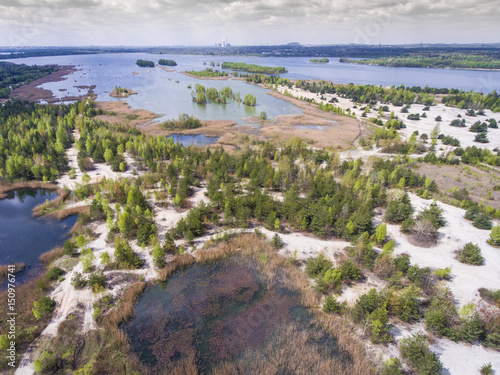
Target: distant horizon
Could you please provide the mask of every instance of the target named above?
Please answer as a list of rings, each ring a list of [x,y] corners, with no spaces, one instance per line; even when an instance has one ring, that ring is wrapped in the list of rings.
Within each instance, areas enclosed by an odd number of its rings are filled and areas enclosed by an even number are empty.
[[[211,46],[224,40],[235,46],[282,45],[294,41],[304,44],[329,45],[351,44],[374,45],[380,44],[391,45],[429,43],[463,44],[474,43],[498,43],[500,10],[496,0],[441,0],[437,2],[430,0],[290,0],[213,0],[207,2],[192,0],[122,0],[7,0],[0,3],[0,46],[7,46],[189,46]]]
[[[443,42],[430,42],[408,43],[375,43],[371,44],[357,43],[310,43],[292,42],[271,44],[269,43],[242,44],[241,45],[231,44],[225,47],[216,47],[215,43],[211,44],[169,44],[171,45],[152,44],[136,45],[132,44],[126,45],[112,44],[108,45],[104,44],[98,45],[71,44],[61,45],[18,45],[12,46],[4,45],[0,45],[1,49],[18,49],[41,48],[122,48],[212,48],[219,48],[222,50],[234,47],[265,47],[295,45],[299,45],[303,47],[352,46],[366,46],[370,47],[383,46],[396,46],[400,47],[409,46],[460,46],[466,47],[471,46],[494,46],[500,49],[500,41],[496,42],[466,42],[468,43],[458,42],[449,43]]]

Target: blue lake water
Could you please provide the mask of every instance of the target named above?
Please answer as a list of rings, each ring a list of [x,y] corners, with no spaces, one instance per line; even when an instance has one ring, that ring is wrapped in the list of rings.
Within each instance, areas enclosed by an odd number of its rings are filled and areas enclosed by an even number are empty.
[[[309,130],[313,130],[326,131],[328,127],[329,126],[315,125],[295,125],[294,128],[299,129]]]
[[[39,204],[56,197],[55,193],[39,189],[24,189],[9,193],[6,199],[0,200],[0,264],[10,264],[24,262],[26,266],[25,270],[16,277],[18,281],[30,277],[40,269],[39,256],[43,253],[63,244],[67,235],[77,219],[76,214],[61,221],[43,218],[36,218],[32,216],[32,209]]]
[[[267,90],[239,80],[200,80],[189,77],[178,72],[189,70],[202,70],[210,66],[210,62],[238,61],[269,66],[285,66],[289,72],[281,76],[293,79],[323,79],[341,83],[373,84],[387,86],[394,85],[444,87],[485,92],[496,90],[500,91],[500,71],[483,71],[415,68],[399,68],[339,63],[339,59],[332,58],[328,64],[313,64],[305,57],[262,58],[256,57],[229,56],[169,55],[157,55],[142,53],[127,53],[125,54],[108,54],[40,57],[9,60],[14,63],[75,65],[80,70],[70,74],[63,81],[46,83],[42,87],[53,91],[56,97],[80,95],[87,91],[76,87],[96,85],[95,91],[100,101],[121,100],[109,97],[109,93],[117,86],[128,88],[139,93],[125,99],[133,109],[143,108],[165,116],[161,119],[175,118],[182,113],[187,113],[203,120],[229,119],[241,124],[246,123],[241,118],[258,115],[264,110],[271,119],[276,115],[301,113],[300,109],[285,101],[267,95]],[[230,86],[234,92],[240,92],[242,97],[249,93],[257,97],[257,107],[249,107],[237,102],[231,102],[225,105],[210,103],[206,106],[198,105],[192,101],[191,94],[197,83],[219,89],[225,86]],[[158,68],[140,68],[135,63],[138,58],[157,62],[160,58],[172,59],[178,62],[174,72],[167,72]],[[133,75],[134,71],[140,75]]]

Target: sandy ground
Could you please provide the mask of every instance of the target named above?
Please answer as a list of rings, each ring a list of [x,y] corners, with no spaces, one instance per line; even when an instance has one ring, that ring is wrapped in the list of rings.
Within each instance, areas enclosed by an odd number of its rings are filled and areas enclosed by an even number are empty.
[[[416,104],[412,104],[408,113],[401,113],[401,108],[388,104],[389,112],[385,112],[383,117],[384,121],[388,120],[391,112],[394,111],[395,115],[404,121],[407,127],[398,131],[407,140],[416,129],[421,134],[425,133],[429,135],[437,124],[439,125],[441,134],[452,136],[460,140],[462,147],[477,146],[475,147],[487,148],[491,150],[500,145],[500,129],[488,129],[488,137],[490,142],[485,144],[479,143],[473,141],[476,134],[468,131],[469,127],[477,121],[483,122],[487,119],[494,118],[500,123],[500,113],[494,113],[489,110],[485,110],[485,116],[479,116],[473,117],[465,115],[466,110],[446,106],[440,103],[430,107],[430,111],[423,111],[424,105]],[[324,94],[325,100],[320,99],[321,95],[309,92],[298,88],[278,87],[278,92],[282,93],[286,90],[294,96],[314,99],[318,102],[327,103],[333,96],[339,101],[335,105],[344,109],[350,109],[360,120],[362,112],[359,108],[353,109],[354,104],[350,99],[342,98],[335,94]],[[450,126],[451,121],[458,118],[459,113],[466,121],[467,127],[463,128]],[[407,120],[408,115],[413,113],[426,114],[428,118],[422,118],[419,120]],[[445,146],[438,140],[438,149],[444,151],[454,149],[450,146]],[[373,111],[367,114],[366,121],[370,116],[378,117],[377,111]],[[442,116],[442,122],[435,122],[436,116]]]

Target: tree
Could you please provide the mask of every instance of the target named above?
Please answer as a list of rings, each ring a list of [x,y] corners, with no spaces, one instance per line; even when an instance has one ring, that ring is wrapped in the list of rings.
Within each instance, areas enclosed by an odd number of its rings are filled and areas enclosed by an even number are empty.
[[[375,241],[378,245],[382,245],[386,237],[387,233],[387,226],[385,223],[381,223],[376,229],[375,234]]]
[[[276,232],[273,237],[272,236],[271,245],[274,247],[272,248],[278,249],[282,248],[284,245],[284,243],[280,236],[279,236]]]
[[[49,297],[45,296],[42,296],[39,301],[35,301],[34,303],[34,307],[32,309],[34,315],[37,320],[44,318],[50,317],[56,305],[56,302]]]
[[[413,208],[409,197],[406,192],[400,199],[395,199],[391,201],[386,212],[386,220],[390,223],[400,223],[411,216],[413,213]]]
[[[165,250],[161,247],[159,243],[157,243],[154,248],[152,254],[155,264],[158,268],[160,268],[164,267],[165,263]]]
[[[423,334],[416,334],[401,340],[399,347],[404,358],[406,358],[410,365],[417,370],[420,375],[438,375],[443,373],[443,366],[436,354],[431,352],[427,344],[427,337]]]
[[[484,263],[484,259],[478,246],[468,241],[461,250],[458,251],[458,258],[460,262],[472,265],[481,265]]]

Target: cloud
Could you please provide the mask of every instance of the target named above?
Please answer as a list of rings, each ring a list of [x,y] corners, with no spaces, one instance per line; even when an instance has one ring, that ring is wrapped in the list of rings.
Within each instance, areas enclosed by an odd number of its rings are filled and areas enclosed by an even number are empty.
[[[379,31],[369,38],[371,43],[397,43],[414,42],[424,37],[430,42],[458,42],[465,39],[486,42],[483,30],[490,30],[486,37],[492,39],[500,32],[498,20],[500,14],[496,0],[257,0],[67,0],[0,0],[0,45],[7,43],[5,35],[29,27],[36,29],[32,42],[39,44],[59,44],[64,33],[64,41],[73,40],[73,44],[99,44],[109,41],[118,44],[211,44],[227,34],[233,44],[270,44],[294,41],[309,43],[353,43],[358,32],[370,28]]]

